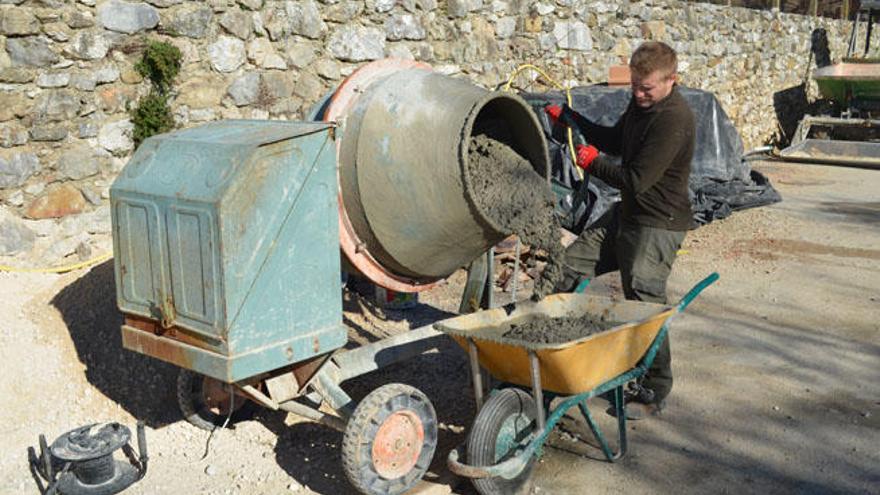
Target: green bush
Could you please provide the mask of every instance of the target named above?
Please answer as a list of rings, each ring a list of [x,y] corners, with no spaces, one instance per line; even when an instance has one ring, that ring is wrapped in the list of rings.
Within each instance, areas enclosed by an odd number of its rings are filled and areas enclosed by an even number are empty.
[[[141,59],[134,67],[143,76],[151,81],[152,89],[148,95],[140,99],[137,106],[131,112],[134,127],[133,138],[136,147],[148,137],[172,130],[174,126],[174,122],[168,102],[168,96],[175,78],[180,70],[182,57],[178,48],[166,42],[149,41]]]
[[[135,66],[135,69],[143,76],[151,81],[153,85],[159,92],[164,93],[169,90],[180,69],[182,56],[180,50],[173,45],[165,42],[149,41],[142,58]]]
[[[167,97],[152,90],[150,94],[140,99],[138,105],[132,112],[132,122],[134,125],[133,136],[134,142],[136,147],[147,138],[151,136],[172,130],[174,127],[174,121],[168,104]]]

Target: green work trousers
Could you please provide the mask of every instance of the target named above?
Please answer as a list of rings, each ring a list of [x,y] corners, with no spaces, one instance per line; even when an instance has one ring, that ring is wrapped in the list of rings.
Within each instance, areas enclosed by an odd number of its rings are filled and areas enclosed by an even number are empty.
[[[565,251],[564,278],[556,287],[558,292],[571,292],[584,278],[592,278],[612,271],[620,270],[625,299],[666,304],[666,283],[677,253],[687,233],[624,223],[619,217],[619,207],[615,206],[593,227],[584,231]],[[668,333],[641,385],[654,391],[654,403],[662,400],[671,392],[673,380],[671,366],[670,340]]]

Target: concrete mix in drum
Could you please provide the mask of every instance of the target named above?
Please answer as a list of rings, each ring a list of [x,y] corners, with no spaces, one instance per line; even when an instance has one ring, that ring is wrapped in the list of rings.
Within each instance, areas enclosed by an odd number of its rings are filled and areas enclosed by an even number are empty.
[[[481,213],[491,220],[506,234],[517,234],[524,244],[544,250],[548,257],[548,263],[540,276],[535,282],[533,299],[539,299],[552,292],[562,273],[563,246],[560,242],[560,225],[555,216],[553,196],[546,179],[536,173],[529,161],[521,156],[509,146],[486,135],[476,135],[471,138],[468,156],[468,172],[473,190],[472,197]]]

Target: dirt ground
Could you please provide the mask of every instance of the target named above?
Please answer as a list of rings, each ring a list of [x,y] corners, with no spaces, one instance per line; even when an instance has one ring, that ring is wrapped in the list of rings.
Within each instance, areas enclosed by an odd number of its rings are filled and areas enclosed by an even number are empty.
[[[779,205],[745,211],[690,233],[670,280],[670,299],[676,300],[705,275],[718,270],[722,279],[703,294],[671,327],[676,385],[662,416],[629,425],[629,455],[615,465],[600,460],[597,448],[572,440],[585,429],[581,423],[566,421],[565,432],[554,435],[535,474],[537,493],[798,493],[880,493],[880,189],[880,171],[809,165],[756,163],[785,197]],[[151,460],[148,476],[125,493],[139,494],[205,494],[352,493],[339,464],[340,433],[281,413],[261,411],[255,419],[214,434],[205,457],[208,434],[180,420],[174,397],[175,367],[121,349],[111,262],[65,275],[0,273],[0,391],[6,399],[0,414],[0,494],[38,493],[26,464],[26,451],[43,432],[50,441],[71,428],[95,421],[118,421],[133,427],[137,418],[146,421]],[[343,384],[356,400],[383,383],[397,381],[416,385],[428,395],[436,407],[442,430],[434,467],[441,467],[449,447],[463,441],[473,415],[464,356],[452,343],[435,352]],[[450,316],[457,307],[463,274],[425,295],[418,310],[384,312],[347,293],[344,316],[355,343],[363,343]],[[588,290],[619,296],[619,279],[612,275],[599,277]],[[600,424],[612,430],[601,399],[591,406]],[[467,482],[457,484],[455,493],[475,494]]]

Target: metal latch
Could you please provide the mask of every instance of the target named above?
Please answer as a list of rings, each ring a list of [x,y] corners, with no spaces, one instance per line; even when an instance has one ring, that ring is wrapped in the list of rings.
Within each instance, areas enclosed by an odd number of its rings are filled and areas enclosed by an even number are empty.
[[[171,296],[166,296],[161,298],[159,309],[160,315],[160,324],[162,328],[167,330],[173,326],[173,323],[176,318],[176,314],[173,300]]]

